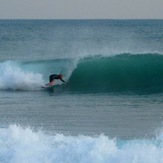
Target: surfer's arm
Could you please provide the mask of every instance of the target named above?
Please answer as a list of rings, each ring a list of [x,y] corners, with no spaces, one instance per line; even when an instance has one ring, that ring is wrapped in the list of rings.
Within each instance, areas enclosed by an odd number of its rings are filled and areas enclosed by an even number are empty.
[[[62,79],[59,79],[63,82],[66,82]]]

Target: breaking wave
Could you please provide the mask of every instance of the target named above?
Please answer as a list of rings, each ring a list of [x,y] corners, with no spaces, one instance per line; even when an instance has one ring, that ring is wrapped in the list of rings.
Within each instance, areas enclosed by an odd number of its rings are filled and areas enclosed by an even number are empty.
[[[124,140],[110,139],[106,135],[92,136],[66,136],[62,134],[58,134],[48,135],[40,131],[35,132],[28,128],[23,128],[16,125],[12,125],[7,128],[0,129],[0,162],[6,163],[10,162],[14,163],[21,162],[31,163],[29,162],[40,163],[47,162],[52,163],[56,162],[63,163],[106,163],[104,162],[116,163],[120,162],[125,163],[131,163],[129,162],[138,163],[138,162],[145,163],[159,163],[163,162],[163,154],[162,156],[163,149],[163,138],[162,134],[161,134],[155,138],[147,139]]]
[[[7,61],[0,63],[0,70],[1,74],[0,79],[0,89],[24,89],[26,90],[39,88],[47,82],[48,82],[48,76],[53,73],[62,73],[67,83],[63,85],[56,86],[56,90],[62,88],[66,91],[75,92],[122,92],[145,93],[163,93],[163,55],[159,54],[128,54],[126,53],[113,56],[105,57],[100,55],[98,56],[88,57],[79,59],[78,61],[73,59],[59,59],[43,61],[15,62],[17,61]]]

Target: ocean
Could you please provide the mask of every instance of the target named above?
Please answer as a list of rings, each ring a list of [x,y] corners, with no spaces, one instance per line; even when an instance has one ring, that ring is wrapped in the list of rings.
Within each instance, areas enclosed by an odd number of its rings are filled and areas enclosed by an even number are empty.
[[[7,163],[114,163],[163,163],[163,20],[0,20],[0,163]],[[51,74],[59,74],[63,74],[64,83],[58,80],[55,81],[54,89],[47,89],[42,87],[47,83]]]

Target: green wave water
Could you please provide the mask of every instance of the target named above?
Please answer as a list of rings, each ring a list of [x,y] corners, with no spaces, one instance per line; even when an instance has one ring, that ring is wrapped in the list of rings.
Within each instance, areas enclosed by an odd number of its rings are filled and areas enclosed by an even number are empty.
[[[163,56],[158,54],[131,55],[129,54],[122,54],[117,56],[109,57],[93,57],[82,59],[77,66],[77,68],[73,71],[71,76],[69,80],[68,86],[69,90],[73,91],[90,92],[124,92],[147,93],[154,93],[163,91]]]

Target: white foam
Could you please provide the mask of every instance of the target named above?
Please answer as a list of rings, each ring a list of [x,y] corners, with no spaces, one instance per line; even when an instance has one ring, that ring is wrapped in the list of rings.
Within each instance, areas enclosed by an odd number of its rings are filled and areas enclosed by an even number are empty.
[[[152,163],[159,163],[163,162],[163,143],[162,145],[163,140],[162,137],[152,140],[131,140],[118,142],[118,140],[114,139],[110,139],[106,136],[100,135],[96,137],[84,136],[65,136],[61,134],[47,135],[40,131],[34,132],[29,128],[23,128],[16,125],[12,125],[4,129],[0,129],[0,162],[9,163],[7,162],[16,163],[20,162],[33,163],[46,163],[44,162],[52,163],[56,162],[63,163],[118,163]]]
[[[0,63],[0,89],[11,89],[15,90],[17,89],[24,90],[28,90],[35,89],[39,87],[44,84],[43,83],[42,75],[38,73],[34,73],[22,70],[18,63],[17,65],[16,62],[7,61],[5,62]]]

